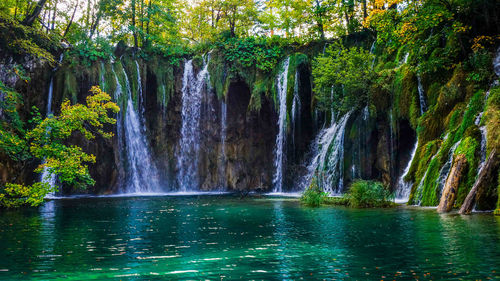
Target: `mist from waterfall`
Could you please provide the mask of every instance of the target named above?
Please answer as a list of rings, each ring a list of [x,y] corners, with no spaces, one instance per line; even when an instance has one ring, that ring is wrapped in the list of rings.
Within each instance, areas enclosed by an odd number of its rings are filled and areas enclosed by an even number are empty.
[[[283,191],[283,185],[284,163],[285,160],[284,149],[286,142],[286,127],[287,107],[286,103],[287,91],[288,73],[290,58],[288,57],[283,63],[281,71],[278,75],[277,80],[277,93],[279,105],[278,126],[278,132],[276,140],[275,149],[275,156],[274,163],[275,173],[273,179],[273,192],[279,193]]]
[[[124,180],[122,189],[124,193],[132,194],[151,193],[160,192],[158,172],[152,158],[149,146],[144,131],[144,120],[141,120],[142,115],[137,113],[132,97],[132,92],[129,79],[124,67],[122,67],[126,90],[125,94],[115,71],[113,70],[117,86],[114,96],[117,103],[122,96],[126,94],[125,114],[123,118],[118,118],[117,123],[117,135],[119,146],[122,144],[123,153],[120,153],[121,158],[127,159],[120,159],[122,163],[126,161]],[[140,70],[137,66],[138,94],[141,95],[142,91],[142,87],[140,77]]]
[[[308,167],[308,173],[306,177],[302,182],[306,189],[314,177],[316,178],[318,186],[324,191],[334,195],[342,193],[344,186],[343,178],[344,162],[344,138],[346,125],[352,113],[351,111],[342,117],[336,122],[332,119],[332,125],[328,128],[321,131],[315,140],[313,149],[314,155]]]
[[[203,89],[207,84],[208,74],[208,67],[210,56],[208,58],[204,65],[203,69],[195,76],[193,65],[193,60],[189,60],[185,63],[182,84],[182,114],[181,137],[179,143],[179,152],[177,160],[177,164],[178,170],[177,179],[179,187],[179,191],[189,191],[199,189],[199,175],[198,168],[200,144],[200,128],[201,108]]]

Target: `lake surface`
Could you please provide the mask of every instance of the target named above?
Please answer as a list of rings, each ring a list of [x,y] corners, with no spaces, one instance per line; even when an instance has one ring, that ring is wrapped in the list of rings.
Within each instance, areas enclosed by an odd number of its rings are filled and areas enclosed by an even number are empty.
[[[439,215],[434,210],[405,208],[358,210],[343,208],[308,208],[300,206],[296,199],[276,198],[247,198],[215,195],[211,196],[178,196],[70,199],[50,201],[39,208],[0,212],[0,280],[44,280],[53,279],[76,280],[109,279],[113,280],[206,279],[214,280],[251,279],[281,280],[288,279],[359,279],[363,280],[444,279],[449,280],[500,279],[500,218],[487,214],[476,214],[471,216]]]

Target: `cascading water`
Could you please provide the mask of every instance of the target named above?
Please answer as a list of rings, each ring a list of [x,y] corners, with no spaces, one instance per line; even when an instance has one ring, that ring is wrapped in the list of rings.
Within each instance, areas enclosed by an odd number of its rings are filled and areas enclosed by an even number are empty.
[[[225,189],[227,184],[226,181],[225,170],[226,172],[226,154],[225,147],[227,132],[227,105],[224,99],[224,97],[221,101],[221,125],[220,123],[221,131],[221,141],[220,139],[221,145],[221,150],[219,158],[218,168],[220,183],[220,187],[221,189]]]
[[[417,201],[417,205],[420,205],[422,200],[423,194],[424,183],[429,171],[429,168],[427,168],[417,187],[415,194],[418,199]],[[431,157],[429,162],[430,164],[439,153],[439,151]]]
[[[438,179],[437,178],[438,190],[440,191],[439,194],[441,194],[449,173],[451,169],[453,163],[453,159],[454,153],[460,142],[458,142],[453,145],[448,154],[448,158],[447,161],[443,166],[440,171]]]
[[[301,104],[299,94],[299,71],[296,71],[295,75],[294,92],[292,104],[291,115],[291,125],[292,133],[291,131],[292,139],[292,143],[294,146],[295,142],[295,135],[298,123],[301,121],[297,119],[300,118],[301,106]]]
[[[333,194],[340,194],[343,190],[343,180],[344,144],[344,137],[346,125],[352,112],[346,114],[336,122],[332,121],[332,125],[328,128],[323,130],[319,133],[314,145],[315,154],[308,166],[308,174],[305,180],[306,187],[310,184],[311,180],[316,177],[318,185],[324,191]]]
[[[179,144],[180,148],[177,165],[179,170],[177,177],[180,192],[183,191],[195,190],[199,188],[198,169],[198,165],[200,138],[200,128],[201,107],[203,88],[207,83],[208,71],[208,67],[210,56],[208,56],[208,60],[205,64],[203,68],[195,78],[192,60],[187,61],[184,66],[182,93],[182,117],[181,136]]]
[[[52,188],[56,186],[56,182],[57,178],[55,174],[51,173],[47,167],[44,167],[44,168],[40,177],[40,181],[45,183],[52,187]],[[47,110],[46,117],[50,117],[53,114],[52,109],[54,75],[52,75],[50,80],[48,93],[47,104]],[[44,197],[47,198],[51,198],[55,196],[55,192],[51,192]],[[58,63],[61,64],[64,57],[64,53],[63,52],[60,56]],[[57,71],[58,67],[57,65],[52,71],[54,73]]]
[[[137,74],[137,81],[138,87],[137,91],[138,95],[138,107],[141,114],[142,120],[144,120],[145,107],[144,106],[144,100],[142,86],[142,82],[140,73],[140,69],[139,65],[137,61],[135,61]],[[145,125],[143,121],[143,128],[145,132]]]
[[[426,112],[427,108],[425,96],[425,94],[421,80],[420,76],[417,76],[417,80],[418,84],[417,89],[418,87],[419,98],[421,115],[422,115]]]
[[[408,61],[409,55],[409,52],[407,52],[404,57],[403,62],[405,65]]]
[[[415,157],[418,145],[418,139],[417,139],[411,153],[410,159],[406,167],[403,172],[398,181],[398,186],[396,192],[396,200],[400,201],[401,202],[407,202],[410,194],[411,192],[412,182],[407,182],[405,179],[409,171],[414,158]]]
[[[123,189],[124,193],[133,193],[131,194],[158,192],[160,191],[157,169],[152,159],[147,141],[143,129],[143,122],[137,113],[132,98],[132,93],[128,77],[124,68],[122,68],[125,82],[127,98],[125,115],[123,120],[118,120],[117,125],[117,136],[123,144],[124,154],[126,157],[126,163],[125,180]],[[113,70],[117,84],[117,88],[115,92],[115,100],[119,99],[123,93],[123,89],[120,84],[114,68]],[[137,68],[138,84],[140,91],[142,91],[139,68]]]
[[[279,129],[276,140],[275,153],[275,157],[274,162],[275,172],[273,180],[273,191],[278,193],[282,192],[283,184],[283,177],[284,153],[284,148],[286,141],[286,131],[285,133],[286,125],[286,113],[287,108],[286,104],[288,71],[290,58],[287,58],[283,64],[282,69],[277,78],[277,93],[279,101],[279,112],[278,125]]]
[[[493,60],[493,67],[494,71],[497,76],[500,76],[500,46],[497,50],[497,53],[494,59]]]

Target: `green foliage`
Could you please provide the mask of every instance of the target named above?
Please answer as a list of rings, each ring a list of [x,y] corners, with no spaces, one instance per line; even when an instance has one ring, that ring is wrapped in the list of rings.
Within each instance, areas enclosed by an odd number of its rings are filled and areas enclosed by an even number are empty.
[[[329,110],[332,106],[335,111],[343,113],[367,101],[367,94],[374,75],[371,66],[373,55],[361,48],[355,47],[347,48],[338,42],[327,47],[324,55],[318,56],[313,62],[312,74],[314,81],[314,89],[320,107],[324,110]]]
[[[310,185],[303,193],[300,199],[301,202],[306,205],[312,207],[318,207],[326,200],[324,199],[328,197],[328,194],[322,191],[317,184],[317,182],[315,178],[314,177]]]
[[[230,62],[233,67],[241,66],[247,68],[254,66],[258,69],[264,72],[270,72],[277,65],[283,54],[283,50],[284,46],[280,40],[267,39],[263,37],[237,38],[233,37],[216,43],[216,47],[222,51],[226,61]]]
[[[313,207],[318,207],[323,205],[349,206],[354,208],[389,207],[394,206],[393,199],[394,201],[394,195],[389,192],[380,182],[359,180],[352,183],[347,193],[340,197],[330,197],[318,187],[316,179],[314,177],[310,186],[305,190],[300,199],[303,204]]]
[[[25,205],[36,206],[40,205],[43,201],[45,196],[51,192],[55,191],[55,188],[43,182],[37,182],[32,185],[26,186],[19,184],[13,184],[7,183],[4,189],[0,191],[0,207],[13,208],[19,207]]]
[[[487,132],[487,154],[489,154],[494,147],[500,152],[500,130],[497,128],[500,128],[500,87],[495,87],[490,90],[489,97],[487,101],[487,105],[482,119],[482,123],[486,126]]]
[[[474,82],[478,84],[486,87],[493,73],[492,68],[492,57],[490,53],[483,49],[475,52],[470,55],[468,60],[465,65],[466,69],[470,72],[467,77],[467,81]]]
[[[352,183],[350,187],[346,196],[349,202],[349,206],[357,208],[385,207],[389,207],[393,205],[394,195],[390,193],[390,191],[386,189],[382,183],[371,181],[359,180]]]
[[[10,151],[9,146],[2,142],[0,150],[10,156],[12,160],[19,162],[26,160],[32,161],[37,160],[46,160],[40,165],[34,170],[41,173],[46,167],[50,174],[57,174],[62,183],[82,188],[87,185],[92,185],[94,181],[89,174],[87,164],[95,162],[95,157],[86,153],[79,147],[68,143],[71,136],[76,133],[83,135],[86,139],[93,139],[98,135],[108,139],[113,135],[104,129],[105,124],[114,124],[116,120],[110,117],[108,113],[116,113],[120,110],[117,105],[111,102],[111,97],[94,86],[86,100],[86,105],[79,104],[71,105],[67,100],[61,106],[61,113],[57,116],[50,116],[42,120],[39,114],[35,114],[31,123],[35,125],[33,129],[21,132],[18,136],[21,141],[13,144],[16,149],[26,151],[21,159],[17,151]],[[21,205],[28,205],[35,206],[41,203],[46,194],[55,190],[47,184],[39,182],[29,186],[7,183],[4,188],[0,190],[0,207],[17,207]],[[0,130],[2,137],[6,135],[5,127]]]
[[[102,60],[106,61],[114,58],[113,52],[114,48],[109,41],[101,37],[99,37],[94,40],[88,40],[84,37],[78,42],[82,42],[74,46],[69,52],[68,57],[73,59],[71,63],[74,65],[92,66],[91,65],[96,62]]]
[[[0,36],[3,40],[0,40],[0,51],[21,56],[28,56],[32,58],[47,62],[51,65],[55,65],[55,60],[52,54],[59,50],[58,37],[53,35],[51,36],[35,28],[23,25],[15,20],[9,18],[0,12]]]
[[[10,158],[19,161],[25,160],[28,156],[28,152],[26,148],[26,142],[23,136],[25,132],[24,128],[24,124],[21,119],[17,110],[17,108],[22,102],[22,97],[12,89],[6,86],[0,81],[0,151],[5,154]]]
[[[455,142],[459,141],[463,136],[467,128],[473,125],[476,117],[482,110],[484,105],[484,91],[477,91],[471,99],[468,106],[465,111],[463,117],[462,122],[455,135],[454,143]]]
[[[85,163],[95,163],[95,157],[86,153],[78,146],[65,144],[71,135],[78,131],[81,134],[87,139],[94,139],[98,134],[105,138],[109,138],[113,135],[103,129],[104,124],[114,124],[116,120],[108,116],[108,112],[117,113],[119,110],[118,106],[110,101],[111,97],[99,89],[99,87],[93,87],[90,91],[94,94],[88,96],[86,105],[78,104],[70,105],[69,101],[64,101],[61,106],[61,111],[60,115],[47,118],[43,120],[36,120],[37,124],[35,128],[27,133],[27,138],[30,142],[30,151],[37,159],[45,159],[45,163],[41,164],[35,171],[40,172],[46,167],[50,173],[54,173],[58,175],[60,181],[77,187],[83,187],[87,185],[93,185],[94,183],[88,172],[88,167]]]

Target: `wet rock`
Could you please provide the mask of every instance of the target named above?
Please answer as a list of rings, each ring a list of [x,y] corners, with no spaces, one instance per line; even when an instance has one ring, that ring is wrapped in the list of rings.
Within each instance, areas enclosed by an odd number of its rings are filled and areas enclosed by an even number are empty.
[[[465,172],[467,167],[467,160],[465,154],[458,154],[455,158],[451,169],[445,184],[439,204],[436,210],[441,213],[445,212],[449,212],[452,208],[455,202],[457,196],[459,184],[461,179]]]

